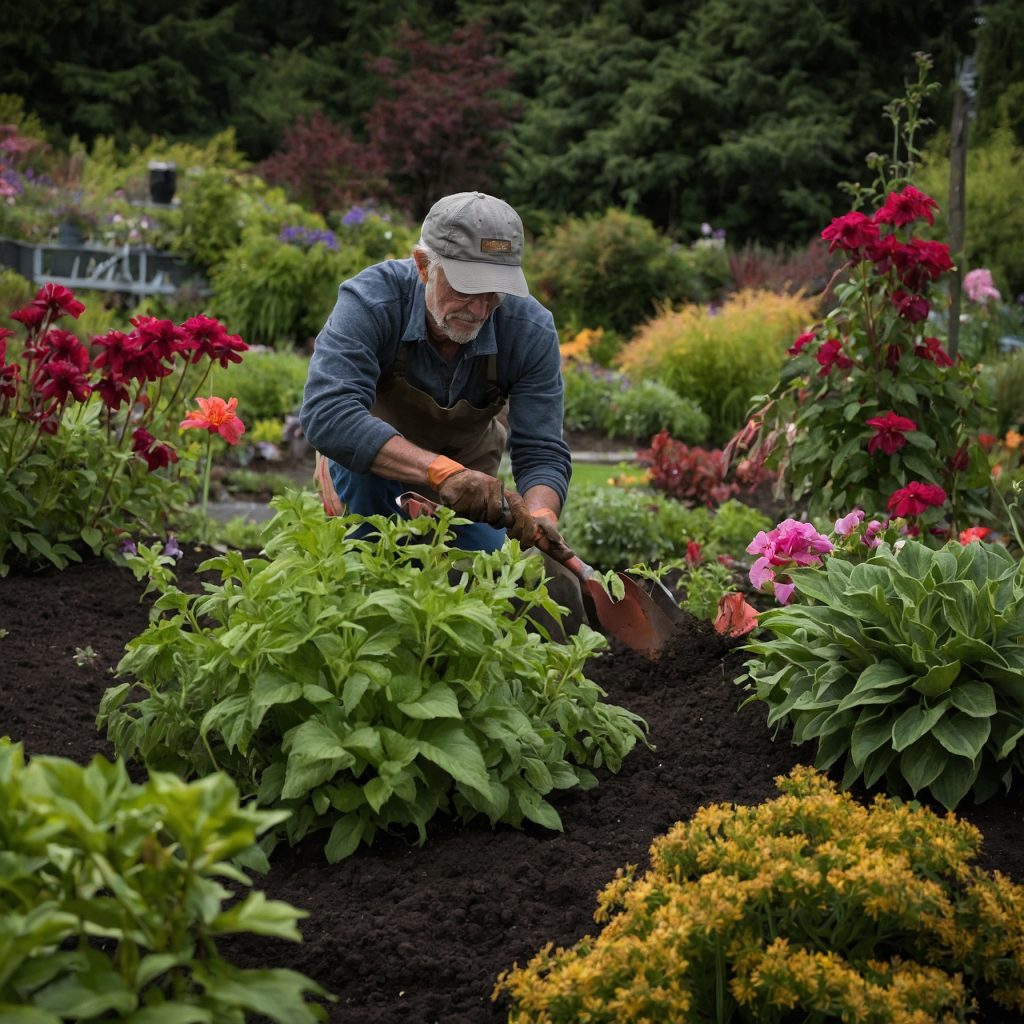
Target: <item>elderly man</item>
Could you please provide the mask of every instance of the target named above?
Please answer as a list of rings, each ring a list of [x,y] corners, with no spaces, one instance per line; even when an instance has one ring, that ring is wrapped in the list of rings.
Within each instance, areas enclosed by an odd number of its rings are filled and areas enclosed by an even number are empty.
[[[522,220],[505,201],[479,192],[465,192],[439,199],[426,216],[411,258],[372,265],[341,285],[336,306],[318,337],[310,365],[300,416],[306,438],[323,457],[317,473],[328,512],[393,515],[401,492],[416,489],[474,522],[456,528],[456,544],[463,549],[494,550],[504,542],[506,531],[527,547],[538,541],[550,549],[562,543],[556,525],[571,473],[570,452],[562,437],[563,391],[558,340],[551,314],[530,294],[521,266],[524,238]],[[516,491],[505,490],[496,475],[507,442]],[[501,415],[507,406],[507,431]]]

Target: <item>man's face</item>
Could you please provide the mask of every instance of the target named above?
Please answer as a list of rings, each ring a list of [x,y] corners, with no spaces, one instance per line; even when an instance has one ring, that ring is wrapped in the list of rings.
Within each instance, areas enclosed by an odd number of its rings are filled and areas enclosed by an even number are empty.
[[[450,341],[459,345],[467,344],[475,338],[490,315],[501,302],[503,295],[499,293],[464,294],[453,289],[449,284],[443,268],[438,263],[428,270],[425,285],[425,299],[427,312],[437,329]]]

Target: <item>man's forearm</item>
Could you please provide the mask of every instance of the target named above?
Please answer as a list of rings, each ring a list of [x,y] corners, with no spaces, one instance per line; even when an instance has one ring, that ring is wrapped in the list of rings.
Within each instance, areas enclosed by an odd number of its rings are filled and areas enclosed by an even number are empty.
[[[379,476],[419,486],[428,486],[428,468],[437,457],[436,453],[422,449],[401,436],[395,435],[388,439],[379,450],[371,466],[371,472]]]
[[[539,484],[528,489],[523,496],[531,514],[543,509],[550,510],[556,517],[560,514],[561,502],[557,492],[547,485]]]

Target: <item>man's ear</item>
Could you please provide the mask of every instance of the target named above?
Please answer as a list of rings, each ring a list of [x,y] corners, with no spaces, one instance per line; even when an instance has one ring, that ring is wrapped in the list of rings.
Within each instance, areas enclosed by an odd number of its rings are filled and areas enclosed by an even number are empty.
[[[419,250],[414,250],[412,255],[416,264],[421,282],[426,284],[428,280],[429,270],[429,259],[427,255]]]

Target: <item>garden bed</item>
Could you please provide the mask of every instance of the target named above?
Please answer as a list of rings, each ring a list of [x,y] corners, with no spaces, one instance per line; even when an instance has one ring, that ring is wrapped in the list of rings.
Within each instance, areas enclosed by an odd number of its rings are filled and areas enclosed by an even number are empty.
[[[650,724],[654,750],[635,749],[617,777],[600,771],[601,784],[589,792],[562,793],[553,798],[566,831],[490,829],[484,821],[463,828],[432,822],[429,841],[422,849],[394,836],[335,865],[325,863],[320,835],[292,850],[278,847],[270,874],[256,881],[269,895],[308,910],[302,946],[267,939],[224,942],[222,952],[244,966],[285,965],[306,973],[339,997],[330,1018],[348,1024],[497,1022],[504,1019],[504,1008],[489,1001],[496,975],[516,962],[523,963],[545,943],[569,944],[597,928],[591,919],[597,891],[626,863],[644,864],[650,840],[703,804],[724,801],[754,804],[774,794],[773,778],[812,756],[809,748],[795,749],[784,734],[773,741],[764,725],[763,705],[736,711],[742,693],[731,683],[743,663],[735,646],[694,620],[655,665],[617,647],[591,664],[590,675],[608,691],[609,699],[641,714]],[[65,569],[0,580],[0,679],[4,713],[1,731],[24,743],[28,754],[56,754],[85,763],[94,753],[113,754],[94,726],[96,708],[127,640],[143,631],[148,605],[140,601],[142,587],[127,570],[97,560]],[[983,865],[1024,882],[1023,797],[1021,791],[960,812],[984,832]],[[201,589],[193,570],[204,555],[188,548],[177,571],[183,589]],[[1019,1017],[987,1013],[983,1021],[1020,1021]]]

